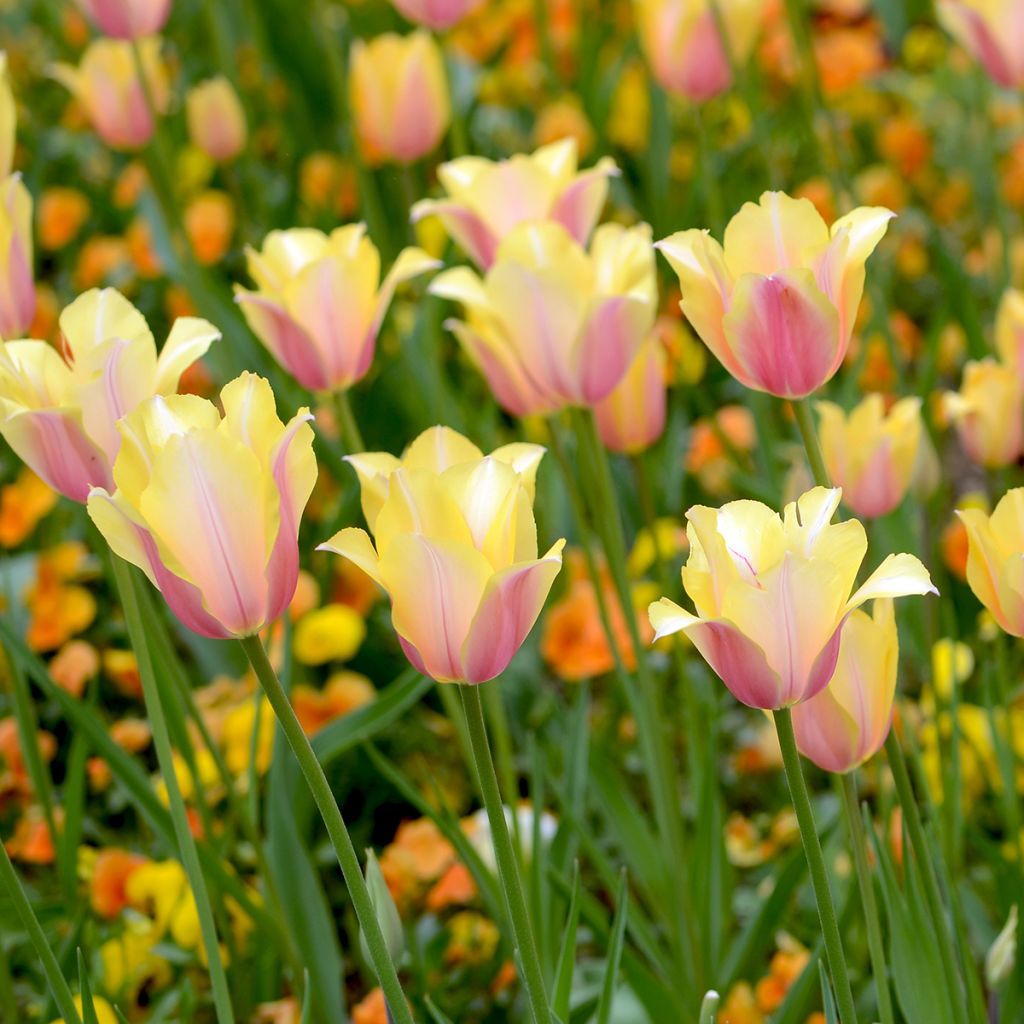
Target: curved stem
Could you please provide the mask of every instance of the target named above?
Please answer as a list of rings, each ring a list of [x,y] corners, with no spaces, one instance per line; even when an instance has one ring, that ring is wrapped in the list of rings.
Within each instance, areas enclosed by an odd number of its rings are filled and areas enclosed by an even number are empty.
[[[513,848],[488,739],[481,696],[477,686],[461,685],[459,690],[465,712],[470,740],[479,778],[481,791],[490,827],[492,841],[522,974],[535,1024],[551,1024],[552,1019],[536,944],[528,912],[517,860]]]
[[[781,750],[788,784],[796,815],[816,901],[829,970],[835,991],[841,1024],[856,1024],[857,1017],[833,900],[824,859],[796,744],[791,712],[787,707],[772,711]]]
[[[795,418],[800,432],[812,477],[817,485],[827,487],[832,486],[822,453],[813,419],[813,415],[808,399],[802,399],[792,403]]]
[[[302,772],[332,841],[373,966],[384,994],[389,1014],[396,1024],[414,1024],[412,1016],[378,921],[351,837],[322,767],[316,756],[258,636],[240,637],[240,643],[271,705]]]
[[[355,455],[366,451],[365,444],[350,403],[347,390],[341,389],[333,392],[333,402],[337,425],[345,447],[349,455]]]

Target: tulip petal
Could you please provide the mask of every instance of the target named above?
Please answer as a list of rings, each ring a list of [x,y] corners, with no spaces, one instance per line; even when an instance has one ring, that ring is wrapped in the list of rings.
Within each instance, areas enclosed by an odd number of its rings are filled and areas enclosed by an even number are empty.
[[[221,332],[206,320],[193,317],[179,317],[174,323],[157,361],[155,387],[157,393],[168,394],[176,392],[182,373],[206,354],[212,344],[223,336]]]
[[[328,551],[348,559],[356,565],[380,586],[384,586],[381,576],[379,560],[370,537],[364,530],[356,528],[345,528],[338,532],[331,539],[317,546],[317,551]]]
[[[826,248],[829,242],[829,230],[817,209],[808,198],[793,198],[782,192],[769,191],[762,194],[758,203],[746,202],[726,227],[723,239],[726,263],[736,280],[744,275],[769,276],[793,268],[809,265],[812,256]]]
[[[563,225],[578,243],[585,246],[606,202],[608,190],[608,178],[620,174],[612,158],[605,157],[600,160],[596,166],[579,174],[554,204],[550,215],[551,219]]]
[[[112,339],[119,339],[125,342],[146,342],[155,354],[155,341],[146,320],[131,302],[115,289],[91,289],[80,296],[66,307],[60,315],[59,324],[66,345],[75,361],[81,361],[95,348]]]
[[[426,200],[418,201],[411,209],[411,217],[414,223],[432,215],[438,217],[452,241],[481,269],[488,269],[492,264],[498,247],[499,239],[490,229],[484,220],[471,209],[460,202],[449,200]]]
[[[514,442],[500,447],[491,452],[491,457],[511,465],[519,475],[532,502],[535,496],[535,484],[537,471],[546,450],[543,446],[525,442]]]
[[[377,294],[374,313],[369,332],[375,339],[394,294],[399,285],[425,273],[435,270],[443,265],[440,260],[434,258],[420,248],[409,246],[401,251],[385,277]]]
[[[590,405],[606,397],[621,381],[636,355],[653,321],[653,307],[632,296],[618,295],[600,301],[590,312],[576,346],[574,357],[578,370],[580,396],[586,404]]]
[[[824,771],[840,773],[848,771],[857,764],[858,727],[853,718],[834,697],[829,686],[814,697],[795,706],[792,711],[792,719],[797,745],[801,753]]]
[[[853,595],[847,604],[847,609],[854,609],[869,599],[890,598],[912,595],[938,594],[938,590],[932,583],[928,572],[920,560],[911,554],[890,554]]]
[[[425,470],[438,474],[455,465],[466,462],[472,462],[483,458],[483,454],[478,447],[462,435],[448,427],[438,425],[423,431],[409,446],[403,455],[401,466],[411,470]]]

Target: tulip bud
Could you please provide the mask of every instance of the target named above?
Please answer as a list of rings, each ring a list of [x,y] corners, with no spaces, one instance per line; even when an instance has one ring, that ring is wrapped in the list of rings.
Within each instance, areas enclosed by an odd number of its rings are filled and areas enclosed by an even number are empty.
[[[438,31],[449,29],[481,5],[482,0],[392,0],[395,8],[407,19],[419,25]]]
[[[384,937],[389,956],[394,963],[398,962],[405,949],[405,936],[400,916],[397,907],[385,880],[374,851],[366,850],[366,859],[365,880],[376,919]],[[366,962],[373,963],[373,958],[361,930],[359,938],[361,951]]]
[[[104,35],[117,39],[131,40],[160,32],[168,19],[171,7],[171,0],[78,0],[78,4],[86,15]]]
[[[355,134],[365,159],[372,164],[387,162],[411,163],[434,150],[442,139],[450,120],[450,104],[443,58],[438,45],[427,32],[420,30],[404,37],[389,32],[368,41],[358,39],[351,50],[350,85]]]
[[[245,113],[238,96],[229,80],[221,75],[194,86],[186,95],[186,115],[189,137],[195,146],[216,162],[228,163],[241,153],[246,144],[247,130]]]
[[[808,395],[833,377],[847,353],[864,287],[866,261],[883,236],[893,214],[887,209],[859,207],[828,227],[809,199],[794,199],[781,192],[765,192],[758,204],[746,203],[726,227],[723,246],[699,229],[680,232],[656,244],[679,276],[682,295],[681,309],[694,329],[726,369],[744,386],[794,400]]]
[[[155,126],[144,86],[138,75],[132,44],[114,39],[98,39],[91,43],[77,67],[61,63],[54,65],[51,74],[72,92],[84,110],[97,134],[111,147],[117,149],[138,149],[145,145],[153,135]],[[149,36],[138,41],[139,53],[150,97],[158,114],[166,109],[169,93],[166,71],[160,55],[161,40],[157,37]]]
[[[986,954],[985,961],[985,979],[989,988],[995,990],[1012,975],[1015,967],[1017,950],[1018,908],[1015,903],[1011,908],[1005,924]]]
[[[508,444],[486,457],[470,441],[445,427],[434,427],[419,436],[400,459],[385,453],[366,453],[348,457],[360,480],[363,511],[374,540],[363,529],[344,529],[320,547],[350,559],[382,587],[391,597],[393,626],[413,667],[440,682],[481,683],[502,673],[532,628],[561,565],[564,542],[560,540],[539,559],[533,510],[534,478],[544,449],[532,444]]]
[[[851,613],[868,600],[937,592],[920,560],[909,554],[890,554],[856,591],[850,595],[867,549],[867,535],[859,520],[830,524],[841,498],[841,490],[816,487],[785,507],[782,516],[757,501],[735,501],[717,509],[697,505],[687,512],[690,553],[682,572],[683,584],[696,606],[696,616],[664,597],[649,608],[656,639],[682,630],[735,697],[749,706],[767,709],[787,707],[812,698],[827,686],[835,671],[844,627]]]
[[[1024,290],[1008,289],[1001,298],[997,311],[995,326],[995,341],[1000,360],[1015,371],[1024,384]]]
[[[614,390],[593,407],[600,438],[610,451],[636,455],[656,442],[665,428],[667,393],[665,378],[667,359],[662,345],[655,337],[643,344],[630,367]]]
[[[944,397],[944,408],[957,429],[961,444],[972,460],[988,468],[999,468],[1015,462],[1020,455],[1024,444],[1024,386],[1014,369],[987,358],[979,361],[971,361],[965,364],[960,392],[947,392]]]
[[[0,338],[19,337],[29,328],[35,314],[36,298],[33,274],[32,199],[19,174],[13,174],[0,181]]]
[[[329,236],[317,230],[304,228],[270,232],[261,251],[247,249],[248,270],[258,287],[257,292],[235,287],[236,299],[252,329],[283,368],[310,391],[331,391],[349,388],[367,374],[373,359],[379,329],[397,285],[440,265],[421,250],[411,247],[402,251],[381,283],[379,278],[380,256],[360,223],[335,229]]]
[[[891,599],[879,599],[874,602],[873,617],[858,609],[852,612],[843,629],[838,658],[832,679],[822,692],[793,708],[793,725],[799,751],[825,771],[844,773],[854,769],[874,755],[883,745],[891,727],[898,668],[898,637]]]
[[[1024,6],[1017,0],[939,0],[938,7],[939,20],[955,39],[981,64],[996,83],[1007,88],[1024,88]]]

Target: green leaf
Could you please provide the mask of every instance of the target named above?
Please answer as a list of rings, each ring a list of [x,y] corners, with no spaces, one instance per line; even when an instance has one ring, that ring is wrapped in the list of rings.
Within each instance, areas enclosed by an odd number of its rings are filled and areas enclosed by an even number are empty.
[[[77,946],[77,955],[80,991],[82,1024],[99,1024],[89,981],[84,957],[81,948]]]
[[[833,992],[824,963],[819,959],[818,964],[824,1012],[827,1024],[840,1024],[838,1012]]]
[[[563,1020],[568,1018],[569,1013],[576,954],[577,932],[580,913],[580,902],[581,882],[578,861],[573,866],[573,879],[572,894],[553,986],[552,1011]]]
[[[624,867],[620,874],[619,886],[616,896],[616,914],[614,919],[597,1016],[597,1024],[610,1024],[612,1007],[615,995],[624,942],[628,905],[628,876]]]
[[[429,995],[425,996],[425,1005],[434,1024],[453,1024],[450,1018],[440,1010]]]

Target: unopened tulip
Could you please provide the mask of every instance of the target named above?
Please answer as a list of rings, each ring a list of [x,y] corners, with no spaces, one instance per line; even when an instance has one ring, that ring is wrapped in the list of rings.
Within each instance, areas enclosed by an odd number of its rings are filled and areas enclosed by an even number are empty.
[[[1024,290],[1008,289],[1001,298],[996,315],[995,330],[996,347],[1002,362],[1013,369],[1024,384]]]
[[[160,32],[168,19],[171,8],[171,0],[78,0],[79,5],[87,16],[103,34],[117,39],[132,40]]]
[[[335,229],[329,236],[315,229],[300,228],[269,233],[261,251],[247,249],[248,270],[259,290],[251,291],[235,286],[236,298],[253,330],[282,367],[304,387],[313,391],[331,391],[350,387],[364,376],[373,361],[378,331],[397,285],[440,264],[415,247],[403,250],[381,283],[379,254],[360,223]]]
[[[778,709],[810,699],[828,684],[835,669],[844,627],[851,612],[872,599],[936,592],[921,561],[909,554],[890,554],[851,596],[868,545],[864,526],[856,520],[830,524],[841,497],[841,490],[816,487],[785,507],[782,516],[755,500],[737,500],[717,509],[698,505],[687,512],[690,553],[682,572],[683,583],[696,608],[696,616],[664,597],[649,607],[656,638],[683,631],[737,699],[753,708]]]
[[[898,669],[898,637],[892,600],[887,599],[875,600],[872,616],[859,609],[852,612],[843,629],[838,658],[832,679],[822,692],[793,708],[793,724],[797,745],[801,753],[825,771],[843,773],[853,770],[873,756],[883,745],[891,727]]]
[[[6,53],[0,49],[0,179],[8,178],[13,168],[16,130],[16,106],[9,79]]]
[[[456,24],[481,4],[482,0],[393,0],[394,7],[407,19],[419,25],[438,31],[448,29]]]
[[[1000,85],[1009,88],[1024,88],[1024,5],[1018,0],[939,0],[938,13],[941,23],[972,56],[981,64],[992,79]]]
[[[664,349],[655,337],[643,344],[625,375],[611,393],[593,407],[600,438],[608,450],[628,454],[637,454],[652,445],[660,438],[665,426],[667,398],[665,377],[667,360]]]
[[[679,276],[682,295],[681,308],[691,325],[727,370],[745,386],[791,400],[809,395],[833,376],[845,357],[865,284],[865,262],[883,236],[892,213],[886,209],[860,207],[828,226],[808,198],[794,199],[781,192],[765,192],[758,204],[746,203],[726,227],[723,247],[705,231],[687,229],[656,244]]]
[[[965,526],[968,540],[967,580],[972,590],[1003,630],[1014,636],[1024,637],[1024,516],[1024,488],[1016,488],[1008,491],[998,503],[990,516],[979,508],[962,508],[956,513]]]
[[[16,337],[24,333],[32,322],[35,313],[36,301],[33,272],[32,215],[32,199],[19,174],[15,173],[0,181],[0,338]]]
[[[95,487],[88,497],[88,513],[116,554],[143,569],[184,625],[201,635],[218,638],[249,636],[278,617],[287,607],[295,591],[299,567],[297,536],[300,518],[317,477],[309,410],[301,409],[286,426],[278,417],[269,383],[248,371],[224,386],[220,395],[223,417],[212,402],[191,395],[156,396],[119,421],[122,444],[113,472],[116,491]]]
[[[762,0],[636,0],[638,34],[655,78],[667,92],[697,102],[703,102],[728,89],[733,82],[729,56],[741,64],[749,58],[761,24]],[[728,38],[723,41],[718,22],[719,16]]]
[[[534,625],[563,559],[561,539],[539,559],[533,510],[534,478],[544,449],[530,444],[510,444],[485,457],[470,441],[447,428],[435,427],[421,434],[401,459],[380,452],[349,457],[360,479],[363,508],[372,537],[361,529],[344,529],[320,548],[342,555],[357,564],[391,596],[393,624],[407,657],[418,670],[441,682],[481,683],[502,673]]]
[[[883,396],[873,393],[864,398],[848,415],[838,406],[829,402],[818,402],[821,448],[831,480],[842,489],[844,503],[858,516],[869,518],[883,516],[898,506],[908,491],[918,462],[925,430],[921,417],[921,400],[916,397],[901,399],[886,413]]]
[[[987,468],[999,468],[1015,462],[1020,455],[1024,444],[1024,388],[1015,370],[990,358],[978,361],[971,361],[965,364],[960,392],[949,392],[944,397],[945,411],[956,427],[963,448],[974,461]]]
[[[499,246],[495,261],[483,279],[467,267],[456,268],[439,275],[429,288],[432,293],[462,303],[467,319],[448,324],[486,378],[497,401],[513,415],[547,414],[570,406],[590,406],[606,397],[622,379],[654,322],[657,298],[654,263],[647,224],[628,229],[618,225],[603,225],[595,234],[588,254],[558,223],[524,224],[512,231]]]
[[[122,443],[116,422],[155,394],[168,395],[176,391],[181,374],[201,356],[221,334],[203,319],[178,318],[159,355],[147,321],[129,301],[112,289],[88,291],[65,309],[60,318],[63,355],[45,341],[18,340],[0,344],[0,433],[19,457],[53,488],[74,501],[85,502],[91,486],[112,486],[112,466]]]
[[[102,140],[115,149],[136,149],[145,145],[153,135],[155,127],[144,87],[138,76],[132,43],[105,38],[92,41],[77,67],[66,64],[56,64],[52,70],[52,75],[69,89],[81,105],[95,130]],[[137,42],[150,97],[157,112],[162,113],[166,109],[169,93],[167,77],[160,53],[161,40],[150,35]]]
[[[246,144],[247,128],[245,113],[240,100],[229,80],[221,75],[194,86],[186,96],[186,115],[189,137],[195,146],[215,161],[223,163],[231,161],[241,153]]]
[[[443,58],[437,43],[427,32],[420,30],[404,37],[389,32],[367,41],[357,40],[351,49],[350,86],[355,134],[366,161],[375,164],[391,161],[409,164],[436,149],[448,127],[451,111]]]
[[[412,207],[413,220],[437,214],[450,236],[482,270],[491,267],[501,240],[521,223],[548,220],[561,224],[579,244],[586,245],[607,199],[608,178],[619,172],[612,158],[602,158],[595,167],[581,172],[577,171],[577,144],[571,138],[542,147],[532,154],[518,154],[498,162],[475,156],[463,157],[439,166],[438,177],[447,194],[447,198],[421,200]]]

